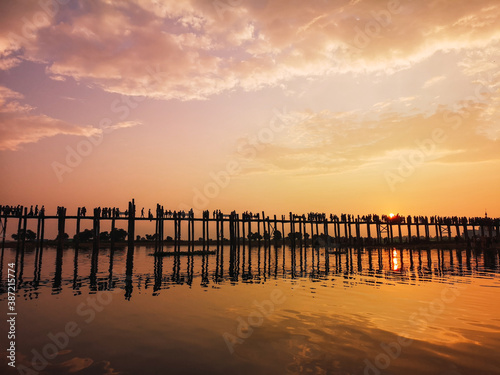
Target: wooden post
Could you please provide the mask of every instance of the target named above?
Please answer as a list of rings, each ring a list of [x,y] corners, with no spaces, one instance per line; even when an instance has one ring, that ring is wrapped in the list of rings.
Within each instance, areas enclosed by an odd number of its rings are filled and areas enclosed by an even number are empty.
[[[27,222],[28,210],[26,206],[24,209],[23,227],[22,232],[22,252],[24,255],[26,237],[27,227]]]
[[[271,247],[271,228],[270,221],[269,217],[266,218],[267,222],[267,226],[268,230],[267,228],[268,234],[268,244],[269,250]],[[269,251],[270,254],[270,250]]]
[[[7,229],[7,214],[5,213],[3,228],[2,245],[2,253],[3,253],[5,246],[6,235]],[[37,239],[38,241],[39,237],[37,234]]]
[[[220,243],[220,229],[219,218],[219,214],[217,211],[216,218],[216,234],[217,250],[219,249]]]
[[[311,234],[310,232],[311,242],[311,248],[315,247],[314,246],[314,232],[313,221],[311,218],[310,223],[310,230]]]
[[[359,222],[358,218],[355,218],[355,225],[356,237],[356,241],[358,245],[359,243],[360,237],[360,233]]]
[[[305,243],[305,231],[303,234],[302,221],[302,216],[299,216],[298,220],[299,230],[299,247],[301,248],[303,247],[303,243]],[[307,244],[306,245],[307,247]]]
[[[82,208],[78,207],[77,212],[76,232],[75,241],[75,247],[77,248],[79,244],[80,240],[80,223],[81,209]]]
[[[259,245],[261,241],[260,225],[260,215],[257,219],[257,226],[258,240]]]
[[[274,231],[275,229],[274,238],[272,239],[276,239],[276,231],[278,231],[277,226],[277,217],[278,216],[274,215]],[[276,240],[274,241],[275,243],[276,245]]]
[[[248,228],[249,244],[249,249],[251,246],[251,225],[252,217],[249,217],[248,220]],[[250,253],[250,250],[249,251]]]
[[[415,222],[416,228],[417,242],[421,241],[420,240],[420,234],[419,225],[418,218],[416,224]]]
[[[135,202],[133,198],[132,200],[129,204],[128,215],[128,243],[129,249],[133,248],[135,239],[135,219],[136,211]]]
[[[351,221],[349,217],[348,222],[348,236],[349,242],[351,245],[352,241],[352,236],[351,225]]]
[[[398,232],[399,242],[401,245],[402,241],[403,243],[402,238],[401,224],[399,221],[398,223]]]
[[[206,211],[203,211],[202,222],[202,250],[205,251],[206,247],[206,219],[207,221],[206,215]]]
[[[98,249],[100,244],[100,222],[101,210],[100,208],[96,208],[94,209],[93,222],[94,243],[94,249]]]
[[[285,217],[283,214],[281,218],[282,230],[282,241],[284,247],[285,244]]]
[[[224,215],[221,213],[220,217],[221,223],[220,222],[221,240],[221,245],[224,246]]]
[[[191,248],[191,244],[192,242],[191,235],[191,214],[192,213],[188,212],[188,252]]]
[[[451,227],[449,223],[447,225],[448,234],[448,238],[450,242],[452,238],[451,235]]]
[[[366,220],[367,228],[367,233],[368,243],[371,244],[371,232],[370,223],[370,219],[368,219]]]
[[[21,243],[22,239],[21,240],[22,232],[22,222],[24,207],[21,207],[19,212],[18,213],[19,217],[18,224],[18,228],[17,233],[16,233],[18,237],[17,242],[17,251],[19,251],[21,247]]]
[[[328,232],[328,222],[326,218],[325,218],[323,222],[324,224],[324,233],[326,245],[326,254],[325,252],[326,261],[328,261],[328,250],[330,246],[330,240]]]
[[[193,243],[193,251],[194,249],[194,244],[196,240],[195,235],[195,226],[194,213],[192,213],[191,222],[191,232]]]
[[[242,219],[242,224],[241,222],[242,228],[242,238],[243,248],[245,248],[246,242],[246,230],[245,225],[248,218],[246,214],[243,214]]]
[[[236,214],[236,231],[237,241],[238,249],[240,246],[241,239],[240,226],[241,226],[240,219],[240,214]],[[239,251],[238,253],[238,265],[239,263]],[[238,270],[239,272],[239,267]]]
[[[318,219],[317,217],[315,221],[316,233],[317,242],[318,244],[320,243],[319,240],[319,226]]]
[[[391,244],[394,243],[393,236],[393,226],[392,222],[387,225],[389,225],[390,237],[390,242]]]
[[[44,249],[43,248],[44,237],[45,219],[45,211],[43,208],[39,213],[41,221],[40,240],[40,250]]]
[[[60,207],[58,211],[58,246],[62,246],[63,242],[63,238],[65,231],[65,224],[66,208],[62,207]]]
[[[112,219],[110,235],[111,247],[111,252],[114,251],[114,247],[115,243],[114,239],[116,235],[115,233],[116,231],[115,214],[116,216],[115,210],[113,210],[112,215]]]
[[[411,243],[412,242],[412,238],[411,223],[408,222],[407,224],[408,232],[408,243]]]

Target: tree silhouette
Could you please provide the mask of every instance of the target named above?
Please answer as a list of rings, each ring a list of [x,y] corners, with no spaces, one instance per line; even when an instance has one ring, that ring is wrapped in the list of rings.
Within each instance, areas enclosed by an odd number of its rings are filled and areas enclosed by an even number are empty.
[[[27,231],[26,229],[26,234],[24,237],[25,240],[28,241],[32,241],[36,239],[36,233],[29,229]],[[16,234],[12,234],[12,238],[17,241],[17,240],[21,240],[23,239],[23,231],[21,230]]]

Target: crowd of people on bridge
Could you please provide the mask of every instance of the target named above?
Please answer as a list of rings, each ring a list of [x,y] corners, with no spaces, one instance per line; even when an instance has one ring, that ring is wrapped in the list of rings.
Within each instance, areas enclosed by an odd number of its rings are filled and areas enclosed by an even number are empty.
[[[0,216],[10,216],[19,217],[24,215],[24,211],[26,211],[28,217],[36,217],[45,215],[45,208],[43,205],[39,210],[38,205],[34,206],[32,204],[28,212],[27,208],[20,205],[14,206],[4,205],[0,205]]]
[[[489,218],[486,213],[484,217],[435,216],[403,216],[398,214],[382,215],[371,214],[365,215],[355,215],[342,213],[338,216],[333,214],[329,215],[330,222],[344,222],[349,223],[353,222],[368,223],[386,223],[419,224],[458,225],[496,225],[500,224],[500,218]],[[29,217],[45,216],[45,207],[32,206],[28,209],[20,205],[14,206],[4,205],[0,205],[0,216],[5,217],[22,217],[25,213]],[[122,211],[116,207],[97,207],[94,211],[94,217],[107,218],[129,217],[128,210]],[[192,208],[187,212],[183,210],[176,211],[159,209],[159,205],[155,216],[169,218],[194,218],[194,212]],[[326,213],[310,212],[302,215],[289,213],[293,219],[301,219],[310,222],[322,222],[327,221],[327,217]],[[266,219],[258,213],[253,213],[249,211],[244,211],[241,216],[243,220]],[[221,210],[215,210],[211,213],[213,219],[228,217],[236,214],[235,210],[228,215],[224,215]],[[84,217],[88,214],[86,207],[78,207],[80,216]],[[202,212],[202,216],[205,220],[210,218],[210,211],[206,210]],[[150,208],[146,216],[152,221],[155,217]],[[141,208],[140,218],[145,218],[145,208]],[[58,206],[57,215],[61,214],[61,207]],[[286,219],[283,214],[281,220]]]

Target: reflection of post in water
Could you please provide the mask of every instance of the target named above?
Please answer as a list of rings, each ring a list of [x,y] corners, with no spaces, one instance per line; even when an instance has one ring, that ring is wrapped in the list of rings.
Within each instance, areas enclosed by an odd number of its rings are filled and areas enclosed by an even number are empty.
[[[361,248],[359,247],[357,247],[357,260],[358,272],[362,272],[363,268],[362,267],[362,257]]]
[[[278,265],[279,261],[278,260],[278,251],[280,248],[276,243],[273,248],[274,248],[274,252],[275,256],[274,263],[275,267],[274,268],[274,276],[277,277]],[[285,270],[283,270],[283,275],[285,275]],[[283,262],[283,267],[284,269],[285,265]]]
[[[157,295],[157,291],[161,289],[163,273],[163,257],[161,256],[154,256],[154,271],[155,281],[153,289],[153,295]]]
[[[41,245],[40,246],[40,247],[37,246],[35,255],[34,272],[33,286],[36,290],[37,289],[40,281],[41,270],[42,262],[43,249]]]
[[[458,264],[458,269],[459,275],[463,275],[463,267],[462,254],[461,250],[457,249],[456,250],[455,252]]]
[[[410,270],[413,271],[414,271],[414,264],[413,255],[413,251],[410,247],[409,251],[410,263]]]
[[[238,244],[237,237],[237,227],[236,229],[237,221],[236,214],[232,213],[230,214],[229,227],[230,245],[229,252],[230,250],[229,257],[229,274],[231,281],[238,282],[238,277],[237,260],[236,262],[237,254],[237,248]]]
[[[432,275],[432,267],[431,250],[429,249],[426,250],[427,262],[427,269]]]
[[[73,284],[73,290],[78,290],[80,285],[79,286],[78,279],[78,246],[75,246],[74,253],[74,265]]]
[[[134,245],[129,244],[127,252],[126,264],[125,285],[125,294],[124,296],[126,300],[130,300],[132,295],[133,287],[133,273],[134,251]]]
[[[175,283],[180,283],[180,255],[174,255],[173,258],[173,262],[172,275],[171,280]]]
[[[260,240],[258,240],[257,249],[257,274],[260,278],[261,274],[261,244]]]
[[[207,287],[209,282],[208,275],[208,270],[209,258],[208,254],[203,254],[202,259],[202,266],[201,281],[201,285],[206,287],[206,285]]]
[[[99,248],[97,248],[95,243],[92,250],[91,258],[91,262],[90,283],[90,290],[93,291],[97,291],[97,278],[98,266],[99,252]]]
[[[297,273],[296,266],[297,268],[296,258],[297,252],[292,250],[290,253],[291,256],[290,260],[291,264],[291,277],[294,278],[296,277]],[[286,247],[283,247],[283,271],[285,271],[285,257]]]
[[[62,288],[61,287],[62,266],[63,264],[63,249],[61,244],[58,244],[56,254],[55,271],[53,283],[53,294],[56,294],[60,292]]]
[[[301,264],[300,274],[300,278],[301,276],[302,278],[307,271],[307,269],[308,257],[307,248],[304,248],[303,251],[303,264]]]
[[[353,248],[349,247],[348,249],[349,259],[349,267],[348,271],[349,273],[353,273],[354,272],[353,263]]]
[[[380,272],[383,271],[384,267],[383,266],[383,262],[382,249],[378,248],[377,250],[378,254],[378,269]]]
[[[367,249],[368,255],[368,259],[369,271],[371,272],[373,271],[372,254],[372,249]]]
[[[187,274],[187,283],[190,287],[192,285],[193,277],[194,260],[194,256],[192,255],[188,255],[187,258],[187,266],[186,270]]]
[[[252,256],[251,241],[249,241],[248,254],[248,269],[246,277],[248,279],[253,279],[252,270]]]
[[[220,260],[219,263],[220,270],[219,273],[219,277],[222,278],[224,277],[224,266],[223,268],[224,262],[224,253],[223,226],[223,221],[221,221],[221,243],[219,255]]]

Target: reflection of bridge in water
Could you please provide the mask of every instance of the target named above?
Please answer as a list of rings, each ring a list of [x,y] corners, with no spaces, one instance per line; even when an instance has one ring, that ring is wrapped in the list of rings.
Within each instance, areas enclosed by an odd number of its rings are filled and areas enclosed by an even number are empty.
[[[185,256],[175,255],[167,257],[154,256],[154,248],[139,247],[133,250],[121,247],[114,249],[86,249],[70,248],[48,251],[40,248],[23,251],[11,249],[7,257],[15,258],[5,262],[15,261],[18,278],[18,290],[24,290],[25,298],[36,298],[43,289],[50,288],[52,293],[59,293],[65,288],[72,289],[76,293],[87,287],[91,293],[101,290],[123,290],[126,299],[131,298],[134,290],[151,289],[153,294],[176,285],[198,285],[205,287],[239,283],[263,283],[278,279],[295,280],[307,279],[328,284],[337,281],[344,287],[352,287],[360,284],[377,285],[391,283],[417,283],[430,281],[447,282],[448,276],[471,277],[494,277],[500,271],[499,250],[449,250],[437,249],[429,250],[413,249],[349,248],[333,252],[325,248],[301,247],[292,248],[279,246],[266,247],[220,246],[215,254],[189,255]],[[54,265],[54,270],[48,270],[46,265],[42,276],[42,265],[46,261]],[[0,286],[0,295],[6,293],[6,284]],[[2,252],[1,265],[3,270],[4,256]]]
[[[165,211],[162,205],[157,205],[155,214],[150,213],[144,217],[144,211],[138,218],[134,199],[123,213],[116,209],[107,209],[95,208],[92,216],[87,216],[85,209],[78,208],[76,216],[67,215],[65,207],[59,207],[56,216],[46,216],[45,211],[31,208],[1,206],[0,234],[2,238],[2,251],[5,247],[8,219],[17,219],[17,247],[24,250],[27,237],[28,223],[35,220],[37,224],[37,231],[34,240],[38,248],[44,246],[45,224],[46,220],[57,220],[58,225],[57,246],[62,246],[67,242],[65,230],[68,221],[76,221],[74,245],[78,246],[81,239],[81,222],[92,221],[92,229],[90,233],[94,247],[100,247],[102,222],[111,222],[111,247],[114,245],[117,222],[126,222],[128,230],[125,234],[130,248],[134,247],[136,240],[136,222],[150,221],[155,223],[155,232],[153,236],[156,248],[161,250],[166,242],[165,226],[170,224],[173,235],[168,243],[174,244],[174,250],[178,250],[182,244],[188,244],[188,251],[192,251],[196,243],[206,250],[211,245],[221,246],[227,242],[232,246],[240,246],[250,242],[261,243],[268,247],[279,244],[289,244],[292,248],[305,246],[309,244],[329,247],[338,245],[355,246],[413,243],[448,242],[462,243],[479,242],[483,247],[498,242],[500,235],[500,218],[487,218],[400,216],[371,215],[359,216],[341,214],[341,216],[312,213],[307,215],[297,215],[290,212],[288,216],[266,216],[264,212],[255,214],[232,212],[226,215],[219,211],[204,211],[201,217],[194,217],[193,211],[185,212]],[[182,237],[183,228],[187,235],[187,239]],[[210,236],[215,233],[215,239]]]

